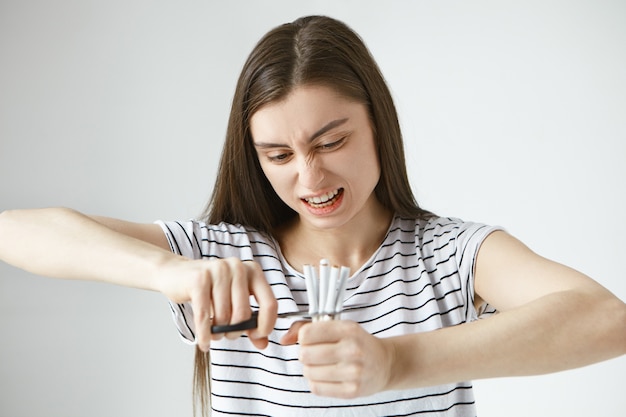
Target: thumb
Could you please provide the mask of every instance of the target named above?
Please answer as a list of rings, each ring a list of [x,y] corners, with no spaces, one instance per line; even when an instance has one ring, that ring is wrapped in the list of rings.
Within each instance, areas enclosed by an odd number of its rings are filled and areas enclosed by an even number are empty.
[[[280,344],[285,345],[292,345],[298,342],[298,334],[301,327],[311,322],[307,320],[301,320],[293,323],[287,332],[282,337],[280,340]]]

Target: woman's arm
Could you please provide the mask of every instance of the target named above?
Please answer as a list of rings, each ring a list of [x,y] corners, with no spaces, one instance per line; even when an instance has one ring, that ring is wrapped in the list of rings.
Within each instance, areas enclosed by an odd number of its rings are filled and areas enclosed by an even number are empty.
[[[157,268],[177,257],[168,250],[167,240],[156,224],[138,224],[100,217],[92,218],[70,209],[62,208],[48,208],[46,209],[13,210],[0,213],[0,259],[17,267],[39,275],[60,278],[99,281],[157,291],[156,282],[152,279]]]
[[[217,339],[223,335],[210,335],[210,324],[225,324],[243,321],[250,317],[249,295],[254,295],[260,304],[259,327],[249,334],[254,344],[260,347],[267,345],[267,335],[271,332],[276,316],[277,303],[259,265],[253,262],[243,262],[237,259],[211,260],[191,260],[170,252],[168,243],[159,225],[134,223],[102,217],[88,217],[69,208],[44,209],[7,211],[0,213],[0,259],[17,267],[39,275],[59,278],[98,281],[161,292],[170,300],[177,303],[190,302],[193,306],[197,342],[201,349],[207,350],[211,339]],[[227,337],[235,337],[240,334],[232,334]]]
[[[331,322],[302,327],[298,334],[305,374],[310,381],[312,391],[320,395],[347,397],[368,395],[381,390],[400,389],[485,378],[548,373],[582,366],[626,354],[626,305],[599,284],[579,272],[536,255],[520,242],[504,232],[494,232],[484,241],[477,259],[475,286],[477,294],[501,311],[497,315],[465,324],[434,331],[384,339],[379,339],[367,334],[354,322]],[[338,349],[336,343],[340,343],[345,349]]]
[[[626,354],[626,305],[603,287],[580,272],[538,256],[516,239],[503,232],[495,232],[486,239],[479,252],[476,269],[475,287],[478,294],[501,312],[490,318],[443,330],[424,334],[419,337],[393,340],[398,356],[396,369],[392,374],[391,386],[409,386],[417,382],[432,384],[482,378],[549,373],[582,366]],[[418,372],[412,375],[402,371],[403,365]]]

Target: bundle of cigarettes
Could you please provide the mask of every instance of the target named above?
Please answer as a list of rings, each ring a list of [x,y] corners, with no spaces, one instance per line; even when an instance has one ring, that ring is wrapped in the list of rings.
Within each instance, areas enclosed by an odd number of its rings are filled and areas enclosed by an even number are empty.
[[[350,268],[343,266],[330,266],[328,260],[322,258],[317,271],[313,265],[304,265],[303,269],[309,305],[309,314],[314,321],[323,320],[332,320],[337,318],[341,312],[343,307],[343,303],[347,280],[349,278]]]

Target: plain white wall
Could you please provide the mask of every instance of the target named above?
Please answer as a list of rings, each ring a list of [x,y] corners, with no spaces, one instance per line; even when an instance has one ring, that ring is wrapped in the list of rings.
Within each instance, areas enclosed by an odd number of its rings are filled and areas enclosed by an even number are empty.
[[[422,206],[440,213],[504,226],[538,252],[593,276],[621,298],[626,299],[624,275],[626,186],[626,3],[620,0],[552,1],[279,1],[179,2],[127,0],[103,1],[38,1],[0,0],[0,208],[67,206],[86,212],[148,222],[158,219],[186,219],[199,214],[212,187],[234,84],[244,58],[261,35],[278,24],[306,14],[325,14],[344,20],[362,35],[380,64],[395,95],[404,131],[410,174]],[[193,349],[179,341],[164,298],[158,294],[100,284],[45,279],[0,263],[0,416],[191,416],[190,396]],[[553,375],[475,382],[480,416],[623,416],[625,407],[626,356],[594,366]]]

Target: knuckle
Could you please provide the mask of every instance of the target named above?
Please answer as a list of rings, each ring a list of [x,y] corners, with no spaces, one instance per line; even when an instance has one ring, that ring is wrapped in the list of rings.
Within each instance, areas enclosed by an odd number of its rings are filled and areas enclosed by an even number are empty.
[[[241,271],[243,268],[243,264],[241,260],[235,257],[230,257],[223,259],[223,261],[224,265],[228,267],[231,271]]]
[[[310,351],[305,347],[301,347],[298,354],[298,358],[299,360],[302,364],[307,364],[309,360],[309,355],[308,351]],[[306,373],[308,366],[304,365],[304,370]]]
[[[349,359],[352,362],[357,363],[361,363],[364,357],[364,352],[360,344],[355,341],[357,340],[351,339],[345,339],[343,342],[342,350],[345,357]]]
[[[343,333],[351,337],[356,337],[359,333],[360,335],[361,328],[359,324],[353,321],[352,321],[345,320],[340,322],[343,327]]]
[[[309,381],[309,388],[312,394],[317,395],[321,395],[321,391],[318,384],[312,381]]]
[[[314,327],[311,325],[305,325],[301,326],[298,332],[298,340],[301,346],[301,353],[304,348],[303,349],[303,345],[307,345],[310,341],[311,337],[310,335],[311,329]]]
[[[359,384],[358,384],[354,382],[345,382],[344,385],[343,391],[345,398],[355,398],[359,396]]]
[[[209,310],[205,308],[197,308],[194,312],[194,314],[197,318],[198,323],[203,323],[210,322],[212,318],[212,317]]]
[[[229,271],[229,266],[227,262],[223,260],[218,260],[213,262],[212,267],[211,274],[214,280],[223,280],[229,278],[228,269]]]
[[[196,269],[193,278],[197,286],[201,287],[205,287],[210,285],[212,281],[212,275],[211,270],[208,265],[199,264],[199,268]]]
[[[363,372],[363,368],[361,366],[354,364],[350,364],[345,371],[345,373],[347,376],[347,380],[352,381],[353,384],[355,384],[362,379]]]
[[[275,298],[271,298],[267,300],[266,299],[264,306],[269,313],[273,315],[278,313],[278,302]]]
[[[302,371],[304,378],[309,379],[311,378],[310,366],[304,365],[303,364]]]
[[[245,261],[241,261],[242,265],[243,265],[256,271],[261,271],[261,268],[259,263],[254,261],[255,260],[243,260]]]
[[[254,261],[245,261],[242,263],[242,267],[244,267],[248,269],[250,273],[251,277],[263,277],[263,270],[259,263]]]

